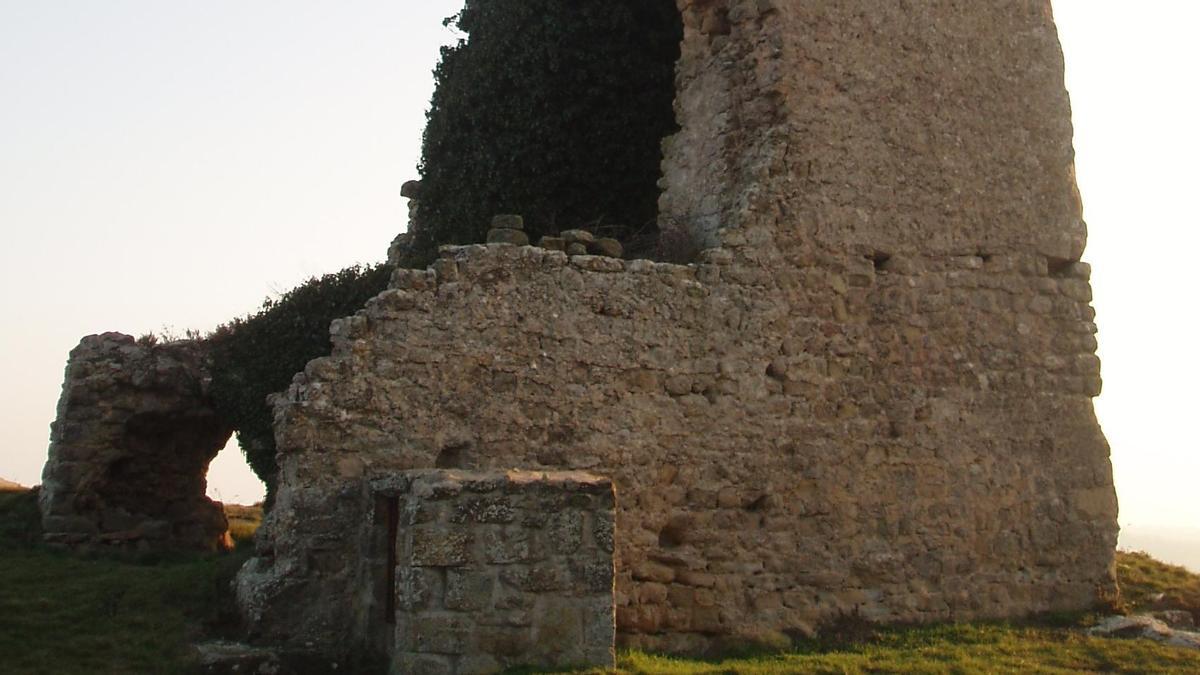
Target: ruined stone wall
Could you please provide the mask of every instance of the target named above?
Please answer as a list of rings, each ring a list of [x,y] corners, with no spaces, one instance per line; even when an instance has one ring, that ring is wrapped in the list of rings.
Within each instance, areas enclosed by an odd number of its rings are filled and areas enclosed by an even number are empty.
[[[402,474],[393,494],[382,499],[395,567],[394,584],[381,580],[396,600],[376,609],[395,611],[394,621],[384,625],[393,630],[392,672],[462,675],[497,672],[516,666],[560,668],[582,665],[614,666],[613,551],[613,487],[610,481],[581,473],[508,472],[486,473],[438,470]],[[381,624],[385,613],[374,617]]]
[[[219,419],[208,396],[209,379],[204,346],[195,340],[143,345],[127,335],[110,333],[85,337],[70,355],[39,496],[46,541],[55,545],[215,550],[229,546],[226,519],[221,506],[205,497],[207,466],[228,440],[233,430]]]
[[[668,145],[663,212],[711,247],[696,265],[684,267],[495,245],[451,249],[428,272],[404,272],[359,314],[333,324],[334,355],[312,362],[276,404],[281,489],[255,558],[240,576],[240,601],[262,637],[335,645],[364,639],[351,618],[367,581],[347,556],[366,542],[373,480],[411,468],[579,469],[611,477],[617,489],[616,583],[617,629],[622,645],[694,652],[737,633],[805,633],[847,612],[880,621],[957,620],[1087,608],[1114,590],[1111,567],[1117,529],[1111,465],[1090,401],[1101,388],[1087,265],[1078,262],[1085,236],[1071,173],[1069,113],[1054,25],[1044,2],[808,3],[739,0],[684,3],[687,31],[680,71],[680,136]]]

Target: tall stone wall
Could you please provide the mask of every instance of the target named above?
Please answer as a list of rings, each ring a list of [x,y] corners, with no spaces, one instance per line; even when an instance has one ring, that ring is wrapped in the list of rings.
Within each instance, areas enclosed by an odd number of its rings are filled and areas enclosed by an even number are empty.
[[[275,405],[281,486],[255,558],[240,576],[240,600],[261,637],[334,646],[365,639],[352,619],[366,579],[348,560],[366,542],[373,480],[416,468],[579,469],[611,477],[617,489],[616,592],[618,637],[627,646],[695,652],[736,633],[805,633],[847,612],[880,621],[957,620],[1087,608],[1111,594],[1117,508],[1107,448],[1091,408],[1100,383],[1087,265],[1078,262],[1085,238],[1071,172],[1071,132],[1060,54],[1047,2],[905,3],[735,1],[682,3],[686,32],[679,82],[680,135],[668,143],[663,218],[709,247],[698,264],[685,267],[496,245],[448,249],[430,271],[398,271],[390,289],[333,328],[334,354],[311,363]]]
[[[215,550],[229,547],[227,522],[222,507],[205,497],[208,464],[227,442],[233,430],[217,416],[208,395],[207,352],[196,340],[146,345],[127,335],[109,333],[85,337],[70,355],[39,496],[46,542],[70,546]]]

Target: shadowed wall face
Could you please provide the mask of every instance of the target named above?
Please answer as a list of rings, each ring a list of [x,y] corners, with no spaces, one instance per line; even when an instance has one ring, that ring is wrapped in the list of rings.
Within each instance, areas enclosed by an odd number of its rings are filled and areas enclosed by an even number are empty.
[[[613,558],[613,490],[611,482],[582,473],[437,471],[410,472],[375,484],[377,496],[391,502],[375,528],[389,531],[390,554],[376,559],[393,563],[392,569],[370,569],[385,580],[376,594],[374,625],[391,631],[394,672],[492,673],[515,667],[570,668],[583,663],[611,669],[614,665]]]
[[[216,415],[207,393],[208,380],[205,351],[199,343],[188,341],[158,345],[139,344],[130,336],[111,333],[86,337],[71,354],[40,494],[46,542],[60,545],[130,547],[211,551],[228,547],[227,522],[220,505],[205,497],[207,466],[227,442],[233,430]]]
[[[393,473],[436,466],[450,449],[464,468],[580,469],[612,478],[618,494],[615,548],[618,641],[628,646],[679,652],[702,651],[729,637],[805,633],[846,613],[884,622],[943,621],[1089,608],[1111,595],[1117,508],[1107,447],[1091,408],[1100,383],[1088,266],[1077,261],[1085,239],[1071,172],[1070,123],[1060,55],[1048,3],[901,3],[736,1],[681,3],[684,28],[676,105],[681,132],[667,143],[662,211],[708,249],[690,266],[575,256],[529,247],[452,247],[427,271],[404,270],[359,314],[334,323],[332,357],[311,362],[276,404],[282,482],[256,558],[240,574],[239,597],[248,617],[264,637],[336,647],[364,639],[353,620],[365,578],[343,562],[370,537],[369,483]]]

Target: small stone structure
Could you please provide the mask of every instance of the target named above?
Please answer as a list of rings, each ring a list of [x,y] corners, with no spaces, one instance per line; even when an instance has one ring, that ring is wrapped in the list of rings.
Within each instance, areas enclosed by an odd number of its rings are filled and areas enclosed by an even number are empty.
[[[385,597],[395,597],[394,604],[385,603],[385,611],[396,613],[376,624],[393,628],[393,673],[493,673],[511,666],[567,667],[578,665],[613,666],[614,655],[613,556],[614,495],[611,481],[580,473],[472,473],[453,470],[404,473],[394,494],[378,493],[391,537],[394,575],[394,587]],[[373,567],[373,574],[390,568]]]
[[[498,215],[493,218],[490,230],[487,235],[487,243],[503,243],[523,246],[530,244],[530,239],[524,231],[524,224],[523,217],[518,215]]]
[[[194,340],[146,345],[127,335],[108,333],[85,337],[70,355],[39,496],[46,542],[61,545],[216,550],[228,547],[227,523],[222,507],[205,497],[207,466],[228,440],[233,430],[218,418],[209,399],[205,345]]]

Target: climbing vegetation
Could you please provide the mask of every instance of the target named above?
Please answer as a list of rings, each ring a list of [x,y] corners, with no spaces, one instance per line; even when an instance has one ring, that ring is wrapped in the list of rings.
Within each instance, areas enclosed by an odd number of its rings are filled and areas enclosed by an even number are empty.
[[[582,226],[626,241],[634,235],[653,236],[659,190],[662,139],[677,129],[673,110],[675,66],[682,34],[681,19],[673,0],[467,0],[461,12],[446,21],[465,35],[458,43],[443,49],[423,142],[420,230],[415,243],[415,265],[427,263],[440,243],[477,243],[485,239],[491,216],[500,213],[523,213],[531,238]]]
[[[354,314],[370,299],[386,288],[392,269],[387,264],[368,267],[354,267],[307,281],[276,299],[268,299],[257,313],[223,324],[210,335],[213,359],[212,397],[219,412],[237,431],[237,438],[251,468],[267,486],[269,495],[274,491],[277,471],[271,409],[266,402],[268,395],[286,390],[295,374],[301,372],[310,360],[329,355],[332,349],[328,328],[333,320]]]

